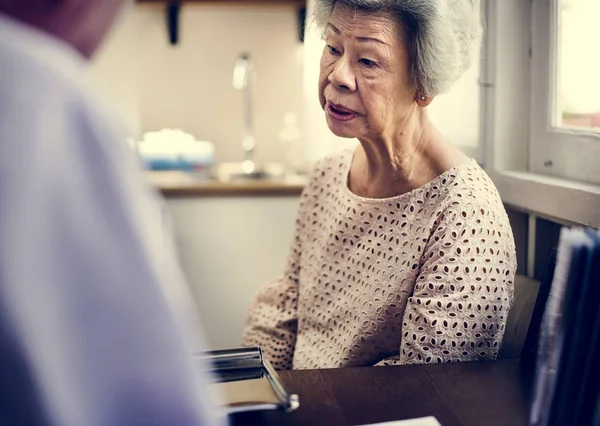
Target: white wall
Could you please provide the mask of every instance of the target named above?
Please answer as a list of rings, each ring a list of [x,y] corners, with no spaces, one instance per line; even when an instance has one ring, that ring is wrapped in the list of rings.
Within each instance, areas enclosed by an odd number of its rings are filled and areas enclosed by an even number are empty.
[[[164,4],[138,4],[128,6],[118,23],[92,64],[91,71],[101,90],[125,123],[131,136],[139,137],[143,132],[168,128],[180,128],[199,139],[211,141],[216,145],[216,161],[239,161],[242,157],[241,140],[244,116],[242,93],[234,90],[231,85],[234,60],[241,52],[247,51],[253,56],[256,72],[256,87],[254,117],[256,138],[258,143],[257,159],[267,161],[284,161],[285,154],[277,139],[286,111],[296,112],[302,127],[303,116],[303,46],[299,39],[296,7],[288,5],[245,6],[241,5],[187,4],[182,7],[180,26],[180,43],[176,46],[169,45]]]
[[[167,127],[178,127],[201,139],[211,141],[216,144],[217,161],[239,161],[242,157],[241,138],[243,127],[243,94],[233,89],[231,84],[234,61],[241,52],[247,51],[253,56],[256,72],[255,133],[258,144],[257,158],[265,160],[281,160],[284,154],[277,140],[277,135],[283,125],[283,116],[286,111],[293,111],[302,118],[303,107],[302,92],[302,47],[298,35],[297,10],[290,6],[255,6],[200,4],[184,4],[181,13],[180,45],[168,45],[163,5],[137,5],[140,103],[143,130],[155,130]]]
[[[530,43],[531,9],[530,3],[519,0],[508,0],[500,2],[489,1],[490,11],[487,34],[490,42],[488,46],[491,51],[487,53],[491,59],[490,74],[487,78],[490,87],[492,106],[488,123],[492,137],[488,152],[489,156],[486,162],[492,169],[524,171],[528,170],[529,150],[528,144],[530,128],[530,60],[529,53]]]
[[[471,66],[459,80],[446,93],[436,96],[433,101],[427,109],[431,120],[443,134],[447,140],[461,148],[478,148],[480,144],[480,91],[479,82],[481,63],[481,57],[478,51],[474,56]]]
[[[182,266],[197,302],[208,342],[213,349],[225,349],[239,346],[244,324],[252,301],[260,286],[282,275],[292,240],[295,219],[300,197],[251,197],[218,197],[167,199]]]
[[[137,47],[136,43],[137,29],[135,22],[135,11],[133,5],[128,5],[102,47],[97,53],[90,67],[91,75],[98,87],[99,91],[111,105],[116,113],[125,124],[129,135],[133,137],[139,136],[141,129],[139,102],[137,56]]]

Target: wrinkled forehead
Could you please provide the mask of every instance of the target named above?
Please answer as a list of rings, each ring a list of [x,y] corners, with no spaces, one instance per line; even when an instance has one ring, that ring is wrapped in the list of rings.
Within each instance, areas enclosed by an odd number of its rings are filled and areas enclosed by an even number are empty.
[[[329,18],[327,27],[324,31],[339,33],[343,36],[356,37],[371,37],[386,38],[390,43],[395,42],[402,41],[404,32],[401,27],[400,23],[395,20],[391,14],[384,12],[378,12],[356,8],[346,5],[337,2]]]

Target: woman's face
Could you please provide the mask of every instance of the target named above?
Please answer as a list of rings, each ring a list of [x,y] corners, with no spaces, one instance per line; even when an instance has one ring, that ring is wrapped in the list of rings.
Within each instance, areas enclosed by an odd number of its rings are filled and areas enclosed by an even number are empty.
[[[337,136],[352,138],[377,138],[396,131],[395,124],[399,123],[416,108],[416,90],[410,76],[409,56],[404,33],[389,17],[352,11],[348,8],[336,6],[329,20],[325,33],[326,46],[322,55],[319,84],[320,102],[325,111],[329,127]]]

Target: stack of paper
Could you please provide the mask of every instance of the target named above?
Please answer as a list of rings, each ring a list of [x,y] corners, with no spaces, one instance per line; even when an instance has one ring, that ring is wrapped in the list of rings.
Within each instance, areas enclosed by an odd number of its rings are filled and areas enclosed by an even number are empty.
[[[535,395],[531,416],[531,424],[539,426],[555,426],[570,425],[587,426],[597,425],[600,415],[597,405],[600,393],[600,304],[600,237],[596,231],[576,229],[562,229],[557,262],[549,299],[547,304],[541,331],[536,379]]]

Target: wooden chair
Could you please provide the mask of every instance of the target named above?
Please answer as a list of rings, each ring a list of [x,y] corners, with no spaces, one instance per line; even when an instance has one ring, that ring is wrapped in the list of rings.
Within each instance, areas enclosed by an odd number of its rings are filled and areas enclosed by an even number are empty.
[[[531,371],[535,368],[540,331],[543,318],[546,306],[550,293],[552,285],[557,258],[557,249],[553,249],[550,253],[548,258],[536,301],[529,325],[527,335],[523,347],[521,355],[522,364],[525,369]]]
[[[525,369],[533,369],[535,365],[540,329],[553,278],[556,261],[556,250],[552,250],[547,262],[543,278],[541,282],[519,275],[515,278],[515,292],[513,305],[507,319],[505,334],[499,355],[500,359],[521,358]]]

